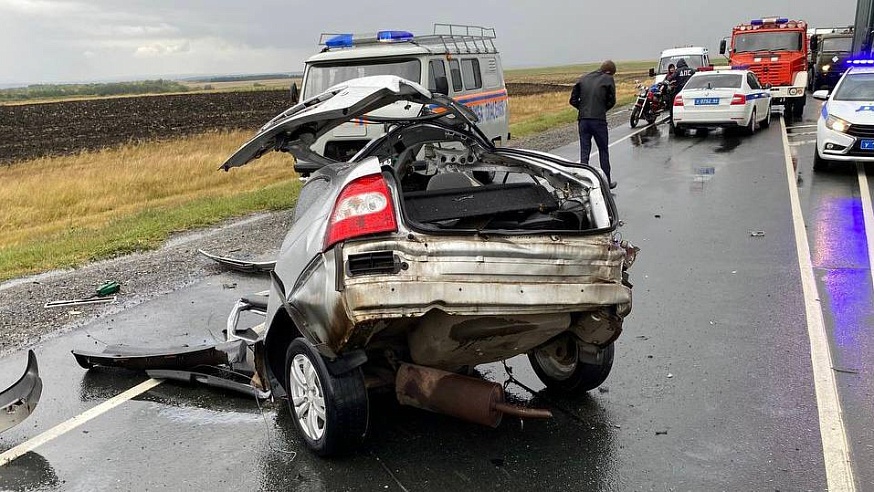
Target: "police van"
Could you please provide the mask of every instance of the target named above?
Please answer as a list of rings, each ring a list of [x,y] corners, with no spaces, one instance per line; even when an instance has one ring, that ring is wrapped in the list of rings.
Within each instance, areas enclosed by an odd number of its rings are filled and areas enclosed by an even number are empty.
[[[688,66],[697,70],[703,67],[708,67],[712,65],[709,56],[709,49],[702,47],[687,46],[689,47],[684,47],[667,49],[662,51],[659,60],[658,67],[649,69],[649,77],[655,77],[654,83],[658,83],[665,79],[667,75],[669,65],[676,65],[681,59],[685,60]]]
[[[447,95],[469,107],[479,117],[478,127],[498,146],[504,145],[510,137],[509,128],[508,99],[499,52],[494,44],[495,32],[493,28],[451,24],[435,24],[432,34],[418,36],[406,31],[381,31],[374,34],[325,33],[320,36],[321,51],[307,59],[299,96],[304,100],[319,94],[332,86],[354,78],[378,75],[396,75],[420,84],[433,92]],[[317,140],[310,148],[327,158],[338,161],[348,160],[371,140],[385,134],[385,125],[364,122],[359,120],[339,126]],[[400,102],[370,116],[402,116],[417,109]],[[292,85],[292,98],[297,99],[297,87]]]

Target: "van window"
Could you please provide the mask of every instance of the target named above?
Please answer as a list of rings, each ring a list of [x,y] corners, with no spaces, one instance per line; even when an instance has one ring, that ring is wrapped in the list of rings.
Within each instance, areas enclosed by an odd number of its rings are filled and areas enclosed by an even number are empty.
[[[451,60],[449,62],[452,81],[453,89],[454,92],[459,92],[463,91],[461,70],[459,64],[458,60]]]
[[[306,83],[303,89],[302,99],[314,96],[323,92],[332,86],[355,78],[378,75],[395,75],[421,84],[421,63],[417,59],[401,60],[384,60],[357,60],[352,62],[325,64],[315,64],[310,66],[306,75]]]
[[[490,88],[495,88],[501,85],[497,62],[496,58],[484,58],[485,66],[483,69],[483,76],[482,76],[485,87]]]
[[[474,89],[478,89],[482,87],[482,78],[480,70],[479,61],[476,59],[463,59],[461,63],[463,80],[465,89],[469,90]]]
[[[446,78],[445,66],[442,59],[438,59],[429,61],[428,89],[433,92],[437,90],[436,82],[437,78],[442,77]]]

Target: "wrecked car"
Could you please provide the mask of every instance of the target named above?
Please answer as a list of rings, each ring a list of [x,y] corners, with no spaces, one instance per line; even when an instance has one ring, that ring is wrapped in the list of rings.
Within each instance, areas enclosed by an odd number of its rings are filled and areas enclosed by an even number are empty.
[[[36,355],[33,351],[29,349],[27,366],[21,377],[9,387],[4,390],[0,391],[0,433],[20,423],[33,413],[39,401],[42,390],[42,382],[39,373]]]
[[[297,171],[309,177],[300,192],[290,228],[272,270],[263,334],[264,374],[276,396],[286,396],[293,420],[309,449],[322,456],[351,450],[367,434],[369,390],[394,388],[400,402],[496,426],[502,413],[540,418],[544,412],[503,403],[499,385],[466,376],[474,366],[527,354],[536,374],[550,390],[577,394],[600,386],[611,372],[615,341],[632,306],[632,290],[626,273],[638,249],[614,237],[619,218],[602,171],[545,153],[496,147],[476,126],[477,116],[465,106],[394,75],[352,79],[294,106],[272,119],[221,166],[225,170],[244,165],[273,150],[293,154]],[[335,162],[315,152],[310,146],[323,134],[350,120],[361,125],[382,125],[387,133],[373,140],[347,162]]]

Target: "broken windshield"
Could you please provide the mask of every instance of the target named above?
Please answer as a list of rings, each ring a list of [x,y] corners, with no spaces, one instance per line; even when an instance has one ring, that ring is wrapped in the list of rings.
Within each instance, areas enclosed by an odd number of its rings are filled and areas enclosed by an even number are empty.
[[[333,86],[356,78],[379,75],[394,75],[420,84],[421,64],[416,58],[407,60],[386,60],[364,61],[358,60],[349,63],[328,65],[324,64],[311,65],[307,72],[303,92],[304,99],[323,92]]]

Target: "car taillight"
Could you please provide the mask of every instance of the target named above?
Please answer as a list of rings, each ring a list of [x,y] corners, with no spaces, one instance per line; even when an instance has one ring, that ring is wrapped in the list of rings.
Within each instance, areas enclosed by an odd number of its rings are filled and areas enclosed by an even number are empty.
[[[371,234],[397,231],[397,224],[391,194],[385,181],[381,175],[375,174],[358,178],[347,185],[340,194],[331,213],[327,230],[324,249],[326,250],[336,243],[353,238]]]
[[[674,99],[673,104],[675,106],[684,106],[684,103],[683,98],[681,95],[677,95]]]
[[[732,99],[730,104],[733,105],[744,105],[746,102],[746,98],[744,95],[740,94],[735,94]]]

